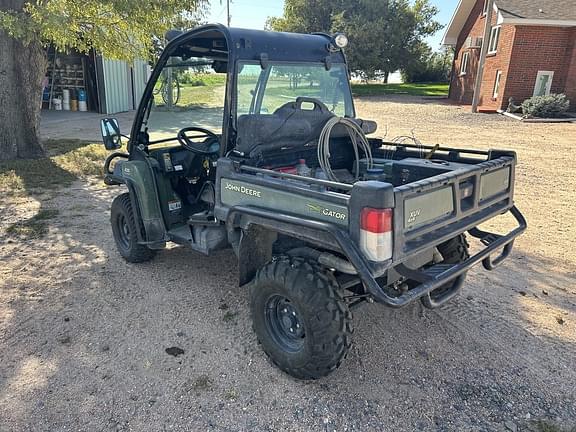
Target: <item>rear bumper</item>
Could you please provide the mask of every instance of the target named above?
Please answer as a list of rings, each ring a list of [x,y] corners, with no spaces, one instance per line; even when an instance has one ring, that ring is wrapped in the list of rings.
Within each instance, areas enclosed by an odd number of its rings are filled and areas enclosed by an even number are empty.
[[[486,270],[493,270],[509,256],[513,248],[514,240],[526,230],[527,226],[526,220],[519,210],[514,206],[509,210],[518,223],[517,227],[504,236],[490,233],[474,228],[468,231],[472,236],[480,239],[486,247],[462,263],[442,268],[442,271],[433,276],[428,272],[423,272],[411,270],[401,265],[395,267],[400,274],[420,282],[418,286],[409,291],[409,295],[393,298],[392,303],[387,303],[388,299],[384,299],[386,304],[397,307],[402,306],[416,298],[421,298],[425,306],[429,308],[435,308],[443,304],[455,296],[461,290],[464,275],[470,268],[481,262]],[[431,296],[432,291],[452,282],[456,282],[451,289],[436,297]]]
[[[402,264],[391,263],[387,268],[393,268],[402,275],[420,284],[399,296],[391,296],[378,284],[377,277],[381,273],[382,267],[378,266],[378,272],[371,262],[367,261],[357,245],[346,232],[334,225],[319,221],[302,219],[296,216],[276,213],[253,207],[237,206],[230,209],[227,222],[231,223],[238,216],[247,217],[246,224],[257,224],[279,232],[294,233],[296,228],[303,239],[304,229],[326,234],[331,237],[356,270],[359,278],[375,301],[396,308],[402,307],[421,298],[425,306],[432,308],[437,307],[449,300],[456,295],[462,286],[463,276],[471,267],[481,262],[487,270],[492,270],[506,259],[512,250],[514,240],[526,230],[527,226],[526,220],[518,209],[514,206],[509,210],[518,223],[517,227],[505,235],[489,233],[474,228],[467,230],[472,236],[480,238],[485,246],[481,251],[461,263],[453,265],[440,265],[434,266],[424,272],[410,269]],[[431,292],[455,280],[451,289],[438,296],[431,296]],[[499,248],[503,251],[498,253]]]

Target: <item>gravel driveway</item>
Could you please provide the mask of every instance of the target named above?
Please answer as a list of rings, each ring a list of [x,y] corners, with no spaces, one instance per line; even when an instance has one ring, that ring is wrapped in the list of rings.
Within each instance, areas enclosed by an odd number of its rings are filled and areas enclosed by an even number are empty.
[[[388,125],[388,137],[413,133],[424,142],[467,147],[515,149],[519,154],[516,202],[525,213],[531,228],[518,242],[515,255],[496,271],[473,270],[463,294],[447,306],[433,312],[417,304],[398,311],[371,304],[354,311],[354,346],[341,368],[327,378],[309,383],[299,382],[272,367],[259,349],[248,317],[247,292],[236,287],[237,271],[234,255],[228,251],[208,258],[176,246],[164,251],[151,263],[128,266],[115,251],[108,220],[110,204],[118,190],[105,188],[99,180],[78,181],[71,188],[18,201],[3,199],[0,235],[0,431],[460,431],[537,431],[537,420],[567,428],[576,426],[576,265],[573,250],[576,238],[574,148],[576,144],[576,124],[558,125],[524,124],[495,115],[471,115],[460,108],[436,101],[401,98],[365,98],[356,104],[360,116],[377,120],[382,134]],[[15,220],[32,216],[39,209],[59,209],[59,218],[51,221],[48,234],[38,241],[17,241],[6,235],[5,228]],[[173,357],[165,349],[180,347],[185,353]],[[506,220],[491,225],[503,229],[511,224]]]

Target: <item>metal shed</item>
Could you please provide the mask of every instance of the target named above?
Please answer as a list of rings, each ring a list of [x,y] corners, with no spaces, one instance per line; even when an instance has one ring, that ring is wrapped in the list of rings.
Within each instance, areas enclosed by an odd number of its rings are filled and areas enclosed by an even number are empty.
[[[150,68],[147,62],[141,60],[137,60],[132,64],[122,61],[107,59],[100,56],[97,59],[98,90],[100,103],[100,112],[106,114],[111,114],[135,109],[138,105],[150,73]]]
[[[61,110],[74,110],[98,112],[104,114],[112,114],[131,110],[137,107],[144,91],[151,69],[147,62],[143,60],[137,60],[132,63],[108,59],[96,53],[92,50],[88,53],[82,53],[72,50],[65,52],[58,51],[53,45],[46,49],[48,65],[42,98],[43,108]],[[77,99],[78,103],[68,103],[68,98],[73,100]],[[83,107],[79,105],[80,100],[84,103]]]

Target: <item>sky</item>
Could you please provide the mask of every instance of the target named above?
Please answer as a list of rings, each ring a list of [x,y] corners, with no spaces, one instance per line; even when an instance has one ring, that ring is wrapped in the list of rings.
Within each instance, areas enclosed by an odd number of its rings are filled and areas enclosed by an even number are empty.
[[[272,16],[282,16],[284,0],[268,0],[265,2],[254,0],[232,0],[230,5],[231,25],[237,27],[259,29],[263,29],[267,17]],[[448,24],[458,3],[458,0],[430,0],[440,11],[436,18],[441,24],[446,25]],[[211,5],[207,20],[212,23],[217,22],[226,24],[226,1],[211,0]],[[439,49],[444,30],[441,30],[433,36],[426,39],[433,49]]]

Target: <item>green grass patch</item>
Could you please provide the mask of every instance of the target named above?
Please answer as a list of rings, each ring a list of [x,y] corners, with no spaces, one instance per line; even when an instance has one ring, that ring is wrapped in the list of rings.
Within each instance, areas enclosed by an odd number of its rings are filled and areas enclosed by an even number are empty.
[[[449,84],[439,83],[420,83],[416,84],[412,83],[403,83],[401,84],[352,84],[352,91],[355,96],[369,96],[392,95],[428,96],[448,96]]]
[[[95,175],[101,175],[104,161],[108,153],[102,144],[92,144],[78,140],[50,140],[45,143],[47,157],[39,159],[31,159],[0,162],[0,194],[11,195],[26,195],[36,191],[68,186],[77,178]]]
[[[48,225],[47,221],[57,217],[59,213],[59,211],[55,209],[41,209],[36,215],[26,220],[17,222],[11,225],[6,229],[6,233],[11,236],[27,240],[41,238],[47,234],[48,230]]]
[[[181,87],[181,96],[178,105],[187,108],[193,108],[194,106],[211,107],[223,107],[224,101],[224,95],[225,91],[224,84],[220,85],[210,85],[196,86],[186,85]]]

